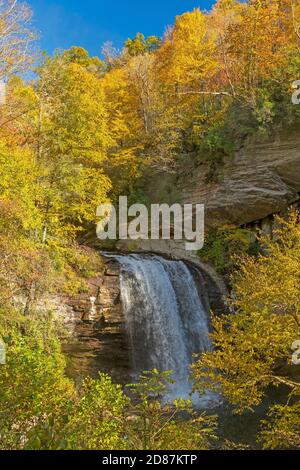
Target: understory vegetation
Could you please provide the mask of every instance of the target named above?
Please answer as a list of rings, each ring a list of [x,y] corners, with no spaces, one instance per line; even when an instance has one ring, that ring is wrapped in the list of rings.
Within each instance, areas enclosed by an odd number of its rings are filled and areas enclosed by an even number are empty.
[[[138,36],[127,41],[119,52],[109,42],[103,46],[103,59],[92,57],[79,46],[47,56],[36,51],[36,34],[31,25],[31,10],[24,2],[0,1],[0,79],[6,82],[6,99],[0,106],[0,349],[6,351],[6,364],[0,364],[0,449],[193,449],[236,448],[245,443],[223,441],[218,434],[218,417],[193,411],[191,402],[180,400],[172,404],[164,404],[171,372],[146,371],[128,394],[108,376],[100,373],[98,380],[87,377],[79,387],[66,374],[66,359],[61,350],[62,326],[54,314],[40,305],[44,295],[85,292],[87,279],[102,268],[100,258],[84,247],[83,238],[97,225],[96,210],[100,203],[115,202],[120,194],[127,194],[132,202],[144,202],[146,197],[139,185],[144,175],[159,172],[183,174],[187,166],[210,162],[209,181],[214,177],[214,168],[228,158],[252,136],[261,136],[299,124],[300,107],[291,104],[292,82],[300,76],[300,6],[297,0],[252,0],[248,2],[218,0],[210,13],[203,13],[197,9],[179,16],[163,38]],[[221,274],[232,272],[232,307],[235,313],[214,318],[212,338],[216,349],[197,359],[192,370],[195,392],[202,393],[207,387],[222,395],[233,413],[254,412],[273,388],[281,388],[285,399],[270,408],[261,423],[257,441],[264,448],[296,448],[300,446],[299,370],[292,362],[292,344],[300,338],[300,235],[299,214],[292,210],[287,218],[278,219],[277,231],[256,241],[248,230],[235,227],[221,227],[210,233],[202,256],[215,264]],[[29,70],[34,71],[34,78],[27,79]]]

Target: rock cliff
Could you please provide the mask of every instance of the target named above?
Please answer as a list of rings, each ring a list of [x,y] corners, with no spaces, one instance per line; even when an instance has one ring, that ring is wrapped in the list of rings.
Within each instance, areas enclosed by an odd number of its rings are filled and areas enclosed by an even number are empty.
[[[125,325],[125,320],[122,310],[120,295],[119,266],[115,261],[105,262],[103,272],[92,278],[87,279],[87,287],[85,291],[79,294],[55,296],[44,298],[39,306],[42,310],[52,311],[57,318],[61,319],[67,333],[66,339],[63,343],[63,349],[68,358],[68,374],[76,380],[80,381],[86,374],[97,378],[99,370],[110,374],[116,382],[125,384],[130,382],[130,366],[128,344]]]
[[[204,163],[193,170],[188,178],[178,178],[178,185],[181,203],[203,203],[206,207],[206,225],[211,226],[217,226],[227,224],[232,224],[238,226],[256,221],[283,210],[293,203],[299,200],[300,188],[300,132],[295,129],[289,132],[279,133],[275,136],[259,140],[250,141],[232,157],[226,157],[223,164],[216,171],[213,182],[207,183],[208,164]]]

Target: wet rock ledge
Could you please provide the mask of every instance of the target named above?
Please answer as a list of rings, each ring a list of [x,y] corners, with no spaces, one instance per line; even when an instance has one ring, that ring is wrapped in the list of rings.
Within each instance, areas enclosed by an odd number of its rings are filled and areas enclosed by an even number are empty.
[[[68,338],[62,347],[68,358],[68,373],[74,379],[80,381],[82,377],[89,375],[96,377],[100,371],[109,373],[117,383],[128,383],[130,379],[130,366],[128,346],[125,325],[120,297],[119,266],[115,261],[106,261],[104,267],[103,273],[87,280],[87,290],[82,294],[50,298],[51,309],[54,310],[63,323],[68,333]]]

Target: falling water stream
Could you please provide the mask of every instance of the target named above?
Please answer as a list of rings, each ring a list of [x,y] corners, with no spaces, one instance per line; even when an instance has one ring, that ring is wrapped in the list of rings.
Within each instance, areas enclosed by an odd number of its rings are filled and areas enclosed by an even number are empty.
[[[189,398],[192,387],[189,377],[189,369],[192,362],[194,353],[198,354],[211,350],[212,346],[209,337],[209,318],[200,298],[196,283],[190,270],[184,262],[170,260],[154,255],[115,255],[108,255],[117,260],[121,267],[120,283],[121,291],[121,297],[130,344],[133,372],[135,377],[145,370],[151,370],[155,368],[161,371],[173,371],[172,377],[175,382],[171,387],[168,399],[181,398]],[[216,397],[211,394],[206,394],[200,401],[193,396],[193,401],[202,407],[209,407],[215,404]]]

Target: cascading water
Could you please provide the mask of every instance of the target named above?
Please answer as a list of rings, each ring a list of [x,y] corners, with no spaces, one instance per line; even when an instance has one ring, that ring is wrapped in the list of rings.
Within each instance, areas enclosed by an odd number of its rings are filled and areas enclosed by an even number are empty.
[[[121,296],[132,353],[132,363],[134,374],[137,375],[143,371],[155,369],[162,371],[172,370],[175,383],[171,388],[168,400],[180,397],[188,399],[192,388],[189,379],[189,367],[193,359],[193,354],[207,351],[211,349],[211,343],[209,337],[209,319],[201,301],[193,276],[185,263],[181,261],[171,261],[155,255],[109,255],[119,262],[121,269],[120,282],[121,286]],[[210,406],[215,399],[214,395],[207,394],[197,404],[202,407]]]

